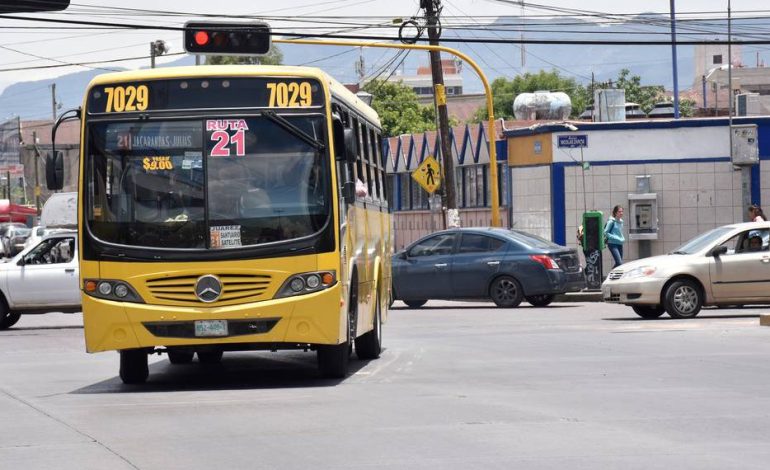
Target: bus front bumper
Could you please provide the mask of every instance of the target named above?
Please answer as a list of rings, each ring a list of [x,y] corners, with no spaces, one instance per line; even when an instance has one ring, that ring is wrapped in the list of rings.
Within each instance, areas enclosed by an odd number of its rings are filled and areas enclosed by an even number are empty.
[[[83,295],[84,326],[87,352],[93,352],[139,348],[252,344],[339,344],[346,331],[342,327],[345,308],[340,304],[341,288],[339,283],[327,289],[310,294],[238,305],[214,307],[187,307],[116,302]],[[222,326],[221,320],[225,320],[227,336],[196,336],[204,328],[196,328],[196,321],[201,326]]]

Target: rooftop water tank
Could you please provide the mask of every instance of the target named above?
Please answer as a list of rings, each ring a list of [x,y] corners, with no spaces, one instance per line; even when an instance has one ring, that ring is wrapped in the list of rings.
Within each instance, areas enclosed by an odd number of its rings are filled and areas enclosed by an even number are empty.
[[[626,117],[625,94],[625,89],[596,89],[594,93],[594,121],[599,122],[604,122],[625,121]]]
[[[516,96],[513,105],[513,109],[516,119],[523,120],[565,120],[569,118],[572,108],[570,97],[566,93],[560,92],[536,91],[533,93],[522,93]]]

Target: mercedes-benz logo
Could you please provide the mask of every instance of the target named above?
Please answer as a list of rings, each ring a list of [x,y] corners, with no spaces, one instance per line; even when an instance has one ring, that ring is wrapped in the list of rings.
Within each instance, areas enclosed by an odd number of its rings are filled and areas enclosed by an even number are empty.
[[[205,275],[198,278],[195,287],[195,294],[202,302],[209,303],[216,301],[221,295],[223,288],[221,282],[217,276],[213,275]]]

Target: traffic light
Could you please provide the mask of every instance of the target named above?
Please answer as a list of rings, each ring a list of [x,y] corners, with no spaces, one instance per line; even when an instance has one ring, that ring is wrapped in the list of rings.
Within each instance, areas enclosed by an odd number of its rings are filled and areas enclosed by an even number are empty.
[[[185,25],[184,40],[185,51],[194,54],[227,55],[264,55],[269,52],[271,43],[270,27],[266,24],[258,22],[240,23],[205,22],[189,22]]]
[[[70,0],[10,0],[8,1],[0,1],[0,14],[12,13],[33,12],[56,11],[64,10],[70,5]]]

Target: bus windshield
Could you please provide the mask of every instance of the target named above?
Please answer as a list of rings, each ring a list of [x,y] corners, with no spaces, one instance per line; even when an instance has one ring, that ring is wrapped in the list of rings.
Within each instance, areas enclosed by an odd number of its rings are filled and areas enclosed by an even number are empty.
[[[96,238],[109,243],[134,246],[179,249],[220,249],[244,247],[305,237],[321,231],[330,216],[330,173],[323,152],[323,120],[321,115],[285,115],[279,120],[269,116],[260,116],[106,122],[96,121],[88,124],[85,175],[85,217],[88,229]]]

